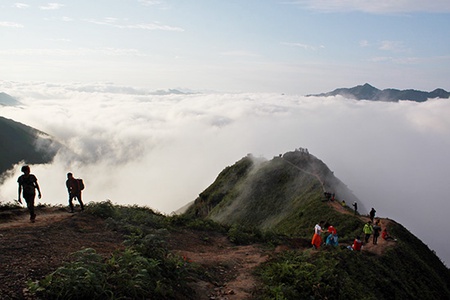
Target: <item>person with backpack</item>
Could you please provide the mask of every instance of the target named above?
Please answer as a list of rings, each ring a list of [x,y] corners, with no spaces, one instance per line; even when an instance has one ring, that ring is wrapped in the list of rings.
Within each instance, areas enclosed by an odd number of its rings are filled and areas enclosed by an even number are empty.
[[[72,173],[68,172],[67,177],[66,185],[69,195],[69,202],[70,212],[74,214],[74,206],[72,201],[76,197],[80,205],[82,212],[84,209],[84,205],[82,201],[81,193],[84,188],[84,184],[82,180],[83,179],[78,179],[74,178]]]
[[[30,216],[30,221],[34,224],[36,216],[34,208],[34,204],[36,192],[35,193],[36,188],[38,192],[38,198],[41,199],[41,193],[39,185],[38,185],[36,176],[30,173],[30,167],[26,165],[21,168],[21,170],[24,174],[18,177],[18,202],[22,205],[21,195],[23,192],[23,198],[25,199]]]

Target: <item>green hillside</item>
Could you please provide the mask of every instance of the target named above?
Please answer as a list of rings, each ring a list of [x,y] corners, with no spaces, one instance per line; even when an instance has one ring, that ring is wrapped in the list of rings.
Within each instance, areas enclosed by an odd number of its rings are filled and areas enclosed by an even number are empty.
[[[262,230],[271,230],[283,234],[306,237],[311,234],[311,228],[320,220],[326,220],[333,224],[340,223],[341,232],[346,232],[345,237],[354,238],[353,233],[360,229],[363,224],[362,220],[345,217],[324,203],[324,192],[334,193],[340,201],[345,200],[348,204],[358,201],[364,212],[362,204],[342,182],[338,180],[323,162],[307,152],[297,150],[274,158],[270,161],[255,158],[250,155],[244,158],[222,171],[213,184],[200,194],[193,204],[187,211],[186,215],[204,217],[226,225],[238,224],[244,226],[255,227]]]
[[[37,164],[50,162],[52,160],[60,146],[47,135],[35,129],[25,125],[0,116],[0,174],[10,169],[13,165],[22,161],[28,164]]]
[[[382,224],[399,240],[383,246],[368,245],[363,253],[354,253],[346,248],[356,236],[362,234],[362,227],[368,218],[353,213],[350,207],[342,207],[337,201],[345,200],[348,205],[356,200],[360,203],[347,187],[337,179],[324,163],[309,153],[297,150],[269,160],[256,159],[250,155],[223,170],[211,186],[202,192],[185,214],[190,217],[214,220],[220,224],[254,232],[260,230],[302,241],[300,245],[307,246],[307,250],[282,253],[260,269],[260,276],[265,280],[264,299],[450,299],[450,272],[433,251],[401,225],[392,220],[382,220]],[[314,225],[322,219],[338,229],[340,247],[334,248],[325,247],[319,251],[312,250],[308,245],[313,233]],[[324,191],[335,194],[337,200],[332,203],[325,198]]]

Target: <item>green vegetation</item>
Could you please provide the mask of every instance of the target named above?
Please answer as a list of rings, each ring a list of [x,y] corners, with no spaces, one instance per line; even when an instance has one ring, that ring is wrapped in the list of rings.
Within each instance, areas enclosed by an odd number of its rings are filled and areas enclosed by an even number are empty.
[[[201,273],[195,265],[187,263],[183,258],[172,254],[167,249],[166,240],[170,230],[194,227],[198,229],[208,230],[209,226],[219,229],[220,225],[215,225],[210,221],[199,221],[189,220],[184,217],[169,217],[159,214],[148,208],[135,206],[122,206],[114,205],[109,201],[98,203],[91,203],[86,206],[86,212],[105,219],[111,229],[119,231],[125,235],[125,250],[114,253],[111,257],[105,258],[98,254],[92,249],[87,248],[73,254],[73,259],[41,280],[28,283],[30,292],[42,299],[186,299],[187,295],[193,295],[188,285],[189,280]],[[201,227],[200,223],[208,225]]]
[[[414,241],[400,242],[380,256],[365,252],[354,252],[343,246],[339,248],[327,247],[319,251],[311,250],[286,251],[279,254],[266,263],[260,266],[256,273],[262,279],[260,299],[450,299],[450,272],[431,252],[421,241]],[[400,236],[413,236],[399,225],[395,225],[391,230]],[[424,251],[423,256],[418,256],[416,249]]]
[[[323,191],[336,192],[337,198],[346,199],[350,204],[354,197],[347,187],[336,178],[323,162],[311,155],[295,151],[269,161],[256,161],[251,157],[244,158],[231,167],[227,167],[217,178],[215,182],[203,192],[186,213],[188,216],[213,220],[230,227],[229,238],[237,243],[266,242],[277,244],[285,237],[285,242],[296,240],[308,249],[281,253],[274,257],[258,269],[257,273],[262,281],[260,298],[265,299],[450,299],[450,272],[434,253],[423,243],[400,225],[392,221],[389,230],[399,241],[380,256],[369,252],[357,253],[349,250],[344,246],[340,248],[327,248],[317,251],[310,250],[310,241],[313,234],[314,225],[322,220],[336,227],[341,245],[349,245],[357,235],[361,235],[364,221],[347,209],[345,213],[337,211],[324,200]]]
[[[110,202],[91,203],[86,207],[86,212],[105,219],[109,227],[125,236],[124,250],[115,252],[111,257],[103,257],[91,249],[85,249],[74,254],[72,260],[41,280],[29,283],[30,291],[41,299],[146,299],[185,299],[190,295],[194,296],[189,286],[189,280],[213,276],[201,268],[168,251],[167,241],[171,233],[180,230],[203,230],[224,234],[235,244],[261,243],[267,250],[281,244],[291,250],[274,252],[268,260],[256,269],[255,274],[261,281],[254,298],[261,299],[450,299],[450,271],[428,247],[401,225],[389,219],[388,231],[399,240],[379,254],[367,251],[354,252],[346,248],[356,235],[360,235],[364,221],[349,211],[340,212],[324,201],[323,190],[339,191],[338,195],[350,200],[351,194],[322,162],[304,153],[290,153],[269,161],[256,160],[249,155],[221,172],[214,183],[203,192],[185,214],[176,216],[165,216],[145,207],[114,205]],[[314,227],[321,219],[337,228],[341,247],[323,247],[318,251],[312,249],[310,243]]]

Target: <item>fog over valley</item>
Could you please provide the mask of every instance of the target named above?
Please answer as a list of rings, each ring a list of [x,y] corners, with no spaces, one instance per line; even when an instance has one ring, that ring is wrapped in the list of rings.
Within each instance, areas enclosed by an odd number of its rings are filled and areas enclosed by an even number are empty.
[[[341,97],[307,97],[300,95],[265,93],[222,93],[206,92],[186,94],[107,84],[68,84],[24,83],[0,81],[0,91],[9,94],[23,104],[18,106],[0,106],[0,115],[36,128],[49,134],[66,147],[58,153],[52,164],[31,166],[31,172],[37,176],[44,197],[39,202],[67,205],[66,173],[70,171],[85,180],[84,202],[110,200],[114,203],[144,205],[168,214],[187,204],[214,181],[219,172],[249,153],[269,159],[280,154],[302,147],[323,161],[354,193],[368,209],[375,207],[378,216],[391,218],[399,222],[428,244],[449,265],[450,251],[443,232],[450,225],[446,214],[450,209],[448,194],[450,161],[447,156],[450,146],[450,99],[431,99],[422,103],[403,100],[397,103],[352,100]],[[20,174],[20,165],[16,165],[0,188],[0,201],[7,202],[17,198],[17,178]]]

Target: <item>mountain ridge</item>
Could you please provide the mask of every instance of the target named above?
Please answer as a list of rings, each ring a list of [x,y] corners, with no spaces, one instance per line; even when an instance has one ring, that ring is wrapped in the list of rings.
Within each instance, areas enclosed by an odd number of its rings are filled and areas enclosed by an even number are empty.
[[[28,164],[40,164],[47,163],[53,160],[54,157],[61,146],[60,144],[47,134],[34,128],[15,121],[0,116],[0,139],[2,142],[0,145],[0,174],[1,174],[9,169],[15,164],[23,161]]]
[[[389,88],[381,90],[367,83],[363,85],[359,85],[351,88],[338,88],[330,92],[306,95],[308,97],[319,97],[342,96],[346,98],[358,100],[385,101],[383,102],[397,102],[401,100],[408,100],[418,102],[426,102],[428,99],[441,98],[445,99],[450,97],[450,93],[440,87],[430,92],[411,89],[401,90]]]
[[[3,92],[0,92],[0,105],[5,106],[14,106],[22,104],[17,100],[8,94]]]

